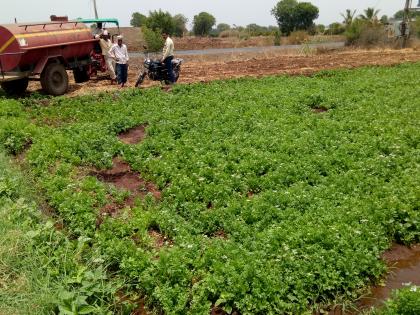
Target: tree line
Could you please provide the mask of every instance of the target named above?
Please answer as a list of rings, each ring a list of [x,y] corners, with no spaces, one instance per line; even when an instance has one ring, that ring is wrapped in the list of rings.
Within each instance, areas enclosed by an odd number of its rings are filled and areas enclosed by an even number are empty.
[[[344,21],[333,23],[327,26],[320,24],[315,24],[315,20],[319,17],[319,8],[309,2],[300,2],[296,0],[280,0],[274,7],[271,12],[277,22],[277,26],[261,26],[255,23],[243,26],[230,25],[226,23],[222,23],[216,24],[216,18],[211,14],[207,12],[201,12],[194,16],[192,23],[192,30],[188,31],[187,27],[188,19],[182,14],[171,15],[170,13],[160,10],[150,11],[147,16],[139,12],[133,12],[130,24],[135,27],[141,27],[146,38],[154,39],[159,42],[159,34],[163,31],[178,37],[186,35],[205,36],[218,36],[227,37],[233,34],[244,33],[250,36],[266,36],[268,35],[287,36],[296,31],[304,31],[311,35],[318,34],[336,35],[348,33],[360,33],[362,28],[366,26],[385,25],[390,21],[386,15],[379,16],[380,11],[374,8],[367,8],[361,15],[356,15],[356,11],[348,9],[340,15]],[[403,11],[399,11],[393,16],[398,19],[403,15]],[[412,13],[416,15],[420,13]]]
[[[168,12],[165,12],[161,10],[156,10],[154,11],[150,11],[148,16],[145,15],[138,12],[133,12],[130,24],[134,27],[145,27],[155,31],[159,31],[168,33],[178,37],[185,35],[188,32],[187,27],[188,20],[183,14],[177,14],[173,16]],[[199,36],[208,36],[215,25],[216,21],[215,17],[209,13],[205,12],[202,12],[195,16],[194,15],[193,26],[193,34]]]

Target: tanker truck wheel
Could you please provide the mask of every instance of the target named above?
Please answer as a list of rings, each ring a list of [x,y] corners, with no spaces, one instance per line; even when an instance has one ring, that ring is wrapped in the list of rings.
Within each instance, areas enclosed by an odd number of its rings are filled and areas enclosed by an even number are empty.
[[[45,92],[51,95],[57,96],[65,94],[67,92],[68,88],[69,79],[66,71],[63,65],[58,63],[51,63],[45,68],[41,75],[41,86]]]
[[[7,95],[14,96],[19,96],[23,94],[26,90],[28,86],[28,82],[29,82],[28,78],[24,78],[20,79],[1,83],[1,87],[5,92]]]
[[[90,77],[87,67],[83,67],[82,69],[77,68],[73,69],[73,75],[76,83],[81,83],[89,81]]]

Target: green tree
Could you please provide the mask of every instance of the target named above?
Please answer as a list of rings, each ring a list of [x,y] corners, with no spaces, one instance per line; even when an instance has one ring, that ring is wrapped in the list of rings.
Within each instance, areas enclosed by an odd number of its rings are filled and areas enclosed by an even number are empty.
[[[295,0],[280,0],[277,4],[272,10],[271,12],[275,17],[282,33],[288,35],[293,31],[298,30],[308,30],[314,26],[314,20],[318,18],[319,14],[319,9],[311,3],[307,2],[299,2]]]
[[[325,25],[321,24],[317,24],[319,25],[316,25],[316,33],[319,34],[324,34],[326,28]]]
[[[315,6],[312,4],[308,2],[302,2],[297,4],[296,11],[295,21],[296,29],[299,30],[308,30],[312,27],[314,26],[314,20],[318,18],[319,16],[319,9]]]
[[[353,10],[347,9],[345,13],[341,13],[341,17],[342,16],[344,20],[343,19],[343,24],[347,27],[349,27],[353,22],[354,18],[356,14],[356,10]]]
[[[138,12],[134,12],[130,21],[130,25],[134,27],[140,27],[144,25],[145,25],[147,18],[146,16]]]
[[[165,32],[169,34],[173,34],[175,30],[175,25],[174,20],[170,13],[168,12],[164,12],[161,10],[155,11],[157,10],[153,11],[150,11],[145,25],[150,29],[154,31],[155,32]]]
[[[337,22],[330,24],[328,30],[328,34],[333,35],[338,35],[343,34],[346,30],[344,26],[340,23]]]
[[[389,23],[389,19],[387,15],[383,15],[380,19],[380,22],[384,25]]]
[[[399,11],[394,14],[394,18],[397,19],[401,19],[399,20],[403,19],[404,15],[404,10],[401,10]],[[409,15],[410,15],[411,18],[418,17],[420,17],[420,11],[410,11]]]
[[[273,34],[273,30],[266,26],[262,26],[254,23],[252,24],[247,25],[246,29],[249,33],[250,35],[255,36],[266,36],[271,35]]]
[[[216,27],[217,32],[219,33],[230,30],[231,28],[232,27],[228,24],[224,23],[219,23]]]
[[[182,37],[187,31],[186,25],[188,21],[188,20],[185,16],[181,14],[178,14],[173,17],[174,28],[173,35],[180,37]]]
[[[413,31],[416,34],[417,38],[420,38],[420,18],[417,18],[412,25]]]
[[[209,35],[213,27],[216,23],[216,21],[215,17],[210,14],[206,12],[202,12],[194,16],[193,25],[193,33],[197,36],[205,36]]]
[[[143,35],[143,38],[146,43],[148,51],[155,52],[160,51],[163,47],[164,43],[163,39],[159,30],[154,30],[147,28],[149,27],[144,26],[141,30]]]
[[[380,11],[372,7],[370,7],[364,10],[364,14],[360,14],[359,17],[362,20],[374,23],[378,21],[378,15]]]

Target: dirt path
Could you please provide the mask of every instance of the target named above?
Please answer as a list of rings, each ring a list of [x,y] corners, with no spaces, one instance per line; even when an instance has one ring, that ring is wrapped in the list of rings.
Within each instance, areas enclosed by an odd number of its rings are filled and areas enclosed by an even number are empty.
[[[185,56],[185,62],[183,66],[179,83],[183,84],[241,77],[258,77],[283,74],[294,75],[309,75],[321,70],[338,69],[348,69],[371,65],[394,65],[406,62],[420,62],[420,50],[407,49],[405,50],[376,50],[364,51],[352,50],[329,52],[308,56],[304,56],[295,51],[290,54],[284,52],[246,53],[219,56],[197,57]],[[103,92],[111,92],[119,90],[118,86],[109,85],[109,80],[94,80],[81,84],[71,83],[68,97]],[[138,74],[142,68],[142,58],[133,58],[130,63],[128,87],[133,87]],[[29,91],[35,91],[40,89],[39,82],[31,82]],[[160,83],[146,80],[143,86],[148,87],[158,85]]]

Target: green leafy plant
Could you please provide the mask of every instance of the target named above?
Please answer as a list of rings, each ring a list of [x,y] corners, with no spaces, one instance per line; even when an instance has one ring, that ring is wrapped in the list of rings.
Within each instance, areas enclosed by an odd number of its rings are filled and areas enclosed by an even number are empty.
[[[416,63],[389,67],[370,67],[353,70],[325,71],[309,77],[268,77],[260,79],[240,79],[174,87],[172,94],[163,93],[158,89],[128,90],[115,97],[111,94],[70,98],[51,99],[48,106],[41,106],[38,99],[28,99],[16,110],[8,109],[0,113],[0,119],[12,116],[33,124],[32,143],[26,154],[26,166],[46,201],[61,221],[66,233],[55,233],[52,224],[34,229],[28,236],[32,245],[49,257],[48,270],[62,285],[55,306],[65,312],[124,312],[115,297],[120,291],[135,292],[146,299],[147,306],[157,312],[177,314],[208,314],[215,305],[228,312],[238,311],[242,314],[304,313],[326,308],[334,301],[354,301],[368,285],[383,276],[387,266],[378,258],[393,241],[410,244],[420,241],[418,205],[419,170],[417,160],[420,141],[418,130],[419,109],[415,101],[420,75],[420,65]],[[150,193],[133,203],[124,204],[125,190],[121,186],[113,188],[95,173],[110,171],[116,156],[130,165],[130,174],[152,183],[161,190],[161,198],[156,199]],[[140,144],[129,145],[122,143],[117,136],[121,132],[147,122],[147,136]],[[16,195],[13,181],[7,180],[0,189],[5,199]],[[116,200],[119,208],[111,215],[103,215],[109,205],[113,206]],[[0,124],[0,133],[17,128]],[[63,265],[62,256],[71,258]],[[313,110],[323,107],[323,114]]]
[[[416,286],[411,285],[406,288],[399,290],[394,291],[391,299],[386,302],[384,307],[374,312],[374,314],[383,315],[397,315],[401,314],[408,315],[415,315],[420,313],[420,288]]]

